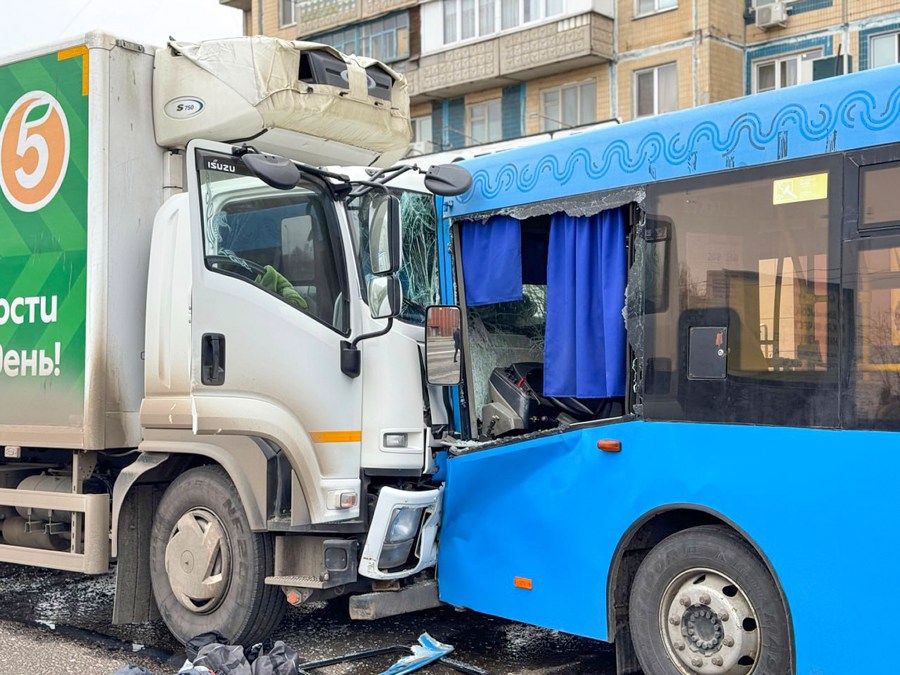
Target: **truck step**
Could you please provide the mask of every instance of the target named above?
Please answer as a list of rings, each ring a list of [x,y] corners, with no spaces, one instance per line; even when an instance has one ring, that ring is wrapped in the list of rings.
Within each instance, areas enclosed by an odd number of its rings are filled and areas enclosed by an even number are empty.
[[[437,581],[426,581],[414,584],[399,591],[389,592],[376,592],[352,596],[349,605],[351,619],[358,620],[372,620],[437,607],[441,604],[438,595]]]

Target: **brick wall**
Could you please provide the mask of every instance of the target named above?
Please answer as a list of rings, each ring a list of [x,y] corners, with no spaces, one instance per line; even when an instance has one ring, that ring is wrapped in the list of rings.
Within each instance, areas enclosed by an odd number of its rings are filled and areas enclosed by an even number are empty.
[[[624,122],[634,118],[633,84],[635,72],[647,68],[673,63],[677,64],[678,89],[679,93],[678,99],[679,109],[692,107],[693,94],[692,61],[692,48],[688,46],[637,58],[626,59],[619,62],[617,75],[618,87],[618,106],[619,116]]]
[[[549,77],[528,81],[525,85],[526,90],[525,99],[525,134],[529,135],[541,132],[541,118],[536,116],[530,117],[531,113],[541,114],[541,91],[548,89],[555,88],[568,84],[582,82],[593,78],[596,82],[596,120],[606,119],[612,116],[610,104],[609,87],[609,64],[603,64]]]
[[[643,49],[678,40],[690,38],[693,28],[692,5],[691,0],[681,0],[678,8],[640,17],[634,17],[635,0],[618,0],[618,49],[620,53]]]
[[[701,87],[701,92],[706,94],[700,104],[716,102],[738,97],[744,95],[743,70],[744,54],[741,49],[726,44],[715,42],[710,42],[705,46],[708,50],[707,62],[708,84],[705,89]]]

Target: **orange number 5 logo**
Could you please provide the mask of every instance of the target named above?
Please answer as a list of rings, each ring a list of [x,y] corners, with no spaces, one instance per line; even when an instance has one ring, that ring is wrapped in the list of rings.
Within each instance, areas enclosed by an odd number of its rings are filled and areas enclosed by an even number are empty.
[[[68,163],[70,147],[69,131],[66,116],[59,102],[51,94],[41,91],[32,91],[19,98],[9,110],[0,129],[0,186],[7,200],[20,211],[33,212],[42,208],[54,197],[63,181]]]

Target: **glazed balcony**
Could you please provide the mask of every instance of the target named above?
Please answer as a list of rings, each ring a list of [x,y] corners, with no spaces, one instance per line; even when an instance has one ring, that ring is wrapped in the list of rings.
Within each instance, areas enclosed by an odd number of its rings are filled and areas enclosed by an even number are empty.
[[[452,97],[496,86],[504,86],[514,81],[548,76],[610,61],[613,57],[613,18],[594,12],[587,13],[491,36],[459,46],[428,54],[423,54],[416,69],[408,71],[411,97]]]

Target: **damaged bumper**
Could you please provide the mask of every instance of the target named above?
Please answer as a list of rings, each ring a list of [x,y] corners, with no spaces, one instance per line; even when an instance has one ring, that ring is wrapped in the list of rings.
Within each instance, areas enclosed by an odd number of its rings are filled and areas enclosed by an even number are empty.
[[[384,486],[380,491],[358,570],[361,575],[374,579],[385,580],[404,578],[415,574],[435,564],[437,555],[437,535],[440,524],[443,493],[443,486],[432,490],[418,491],[406,491]]]

